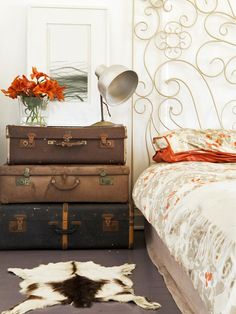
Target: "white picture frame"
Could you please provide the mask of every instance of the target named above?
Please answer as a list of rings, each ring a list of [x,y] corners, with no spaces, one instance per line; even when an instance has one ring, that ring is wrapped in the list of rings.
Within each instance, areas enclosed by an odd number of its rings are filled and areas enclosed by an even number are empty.
[[[52,105],[54,117],[50,120],[52,125],[57,123],[59,118],[61,124],[88,124],[99,119],[99,93],[97,87],[97,79],[95,75],[95,70],[98,65],[103,64],[108,64],[108,8],[104,7],[90,6],[29,6],[28,11],[27,59],[27,73],[31,73],[32,66],[36,66],[38,70],[45,73],[54,78],[62,85],[66,86],[65,93],[65,100],[68,111],[63,114],[63,108],[61,104],[56,107]],[[77,118],[73,120],[73,115],[76,113]],[[70,112],[70,119],[65,119]],[[74,106],[79,107],[76,112]],[[96,114],[97,118],[93,118]]]

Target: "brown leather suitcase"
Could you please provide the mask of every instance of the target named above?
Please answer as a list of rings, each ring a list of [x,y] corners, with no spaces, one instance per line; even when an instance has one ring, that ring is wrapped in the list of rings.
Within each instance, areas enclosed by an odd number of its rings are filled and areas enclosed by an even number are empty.
[[[72,203],[41,204],[16,204],[0,205],[0,249],[77,249],[122,248],[132,248],[133,244],[133,208],[127,203],[123,204],[117,203],[103,204],[105,203],[97,204]]]
[[[125,164],[125,149],[126,127],[119,125],[100,127],[38,127],[24,126],[8,125],[6,129],[6,136],[8,140],[8,164],[62,164],[67,163],[82,164]]]
[[[42,202],[46,203],[51,202],[101,202],[110,203],[115,202],[124,203],[129,201],[129,167],[122,165],[2,165],[0,168],[0,203],[29,203]]]

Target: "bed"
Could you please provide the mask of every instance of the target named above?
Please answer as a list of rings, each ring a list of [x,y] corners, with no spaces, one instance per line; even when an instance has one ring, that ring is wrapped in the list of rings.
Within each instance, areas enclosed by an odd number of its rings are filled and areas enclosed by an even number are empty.
[[[236,137],[236,114],[235,63],[236,47],[235,43],[236,7],[235,1],[147,0],[133,0],[133,65],[139,76],[139,84],[133,98],[132,132],[132,168],[133,198],[136,206],[146,218],[145,230],[148,253],[165,278],[167,286],[173,295],[177,304],[183,313],[236,314]]]
[[[236,314],[236,308],[236,181],[236,163],[230,162],[208,162],[191,160],[185,161],[168,162],[159,160],[151,165],[141,173],[134,186],[133,193],[133,198],[136,206],[143,214],[146,220],[145,229],[147,248],[150,257],[163,276],[169,289],[182,313],[193,313]],[[194,160],[192,152],[188,155]],[[180,139],[183,140],[183,131]],[[229,155],[235,158],[234,154]]]

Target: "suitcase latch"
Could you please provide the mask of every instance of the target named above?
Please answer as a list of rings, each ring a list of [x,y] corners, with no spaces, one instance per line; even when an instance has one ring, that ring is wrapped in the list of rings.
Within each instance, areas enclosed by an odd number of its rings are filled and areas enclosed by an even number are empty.
[[[68,142],[72,139],[72,135],[70,134],[66,134],[63,136],[63,140],[66,142]]]
[[[25,168],[24,170],[23,177],[20,177],[16,178],[16,184],[17,186],[24,185],[30,185],[30,170],[29,168]]]
[[[100,176],[99,181],[100,185],[113,185],[114,183],[114,177],[108,176],[107,177],[107,172],[106,174],[105,170],[103,170],[100,172]]]
[[[15,233],[25,232],[27,228],[26,223],[26,215],[16,215],[14,216],[15,220],[11,221],[9,221],[9,232],[17,232]]]
[[[119,221],[115,220],[114,219],[114,215],[110,214],[104,214],[102,215],[103,217],[103,231],[111,232],[115,232],[119,230]]]
[[[100,135],[100,148],[114,148],[114,140],[108,140],[108,134],[103,133],[101,134]]]
[[[34,133],[28,133],[28,139],[21,139],[20,142],[20,147],[26,148],[30,148],[35,147],[35,138],[36,134]]]
[[[76,141],[71,142],[72,137],[71,134],[66,134],[63,136],[63,140],[62,142],[52,141],[48,141],[48,144],[53,145],[59,146],[67,148],[68,147],[81,146],[85,146],[87,145],[87,141],[86,140],[82,140]]]

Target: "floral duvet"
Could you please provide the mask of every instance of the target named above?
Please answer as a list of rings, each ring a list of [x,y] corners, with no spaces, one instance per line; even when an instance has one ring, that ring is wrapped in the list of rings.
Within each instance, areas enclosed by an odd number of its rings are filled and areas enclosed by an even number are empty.
[[[236,163],[223,163],[219,164],[203,162],[181,162],[177,163],[164,163],[154,164],[144,171],[136,181],[133,191],[133,198],[136,205],[142,212],[146,218],[156,230],[160,237],[169,249],[171,254],[178,263],[182,265],[191,279],[195,288],[208,309],[209,313],[220,314],[236,314]]]

